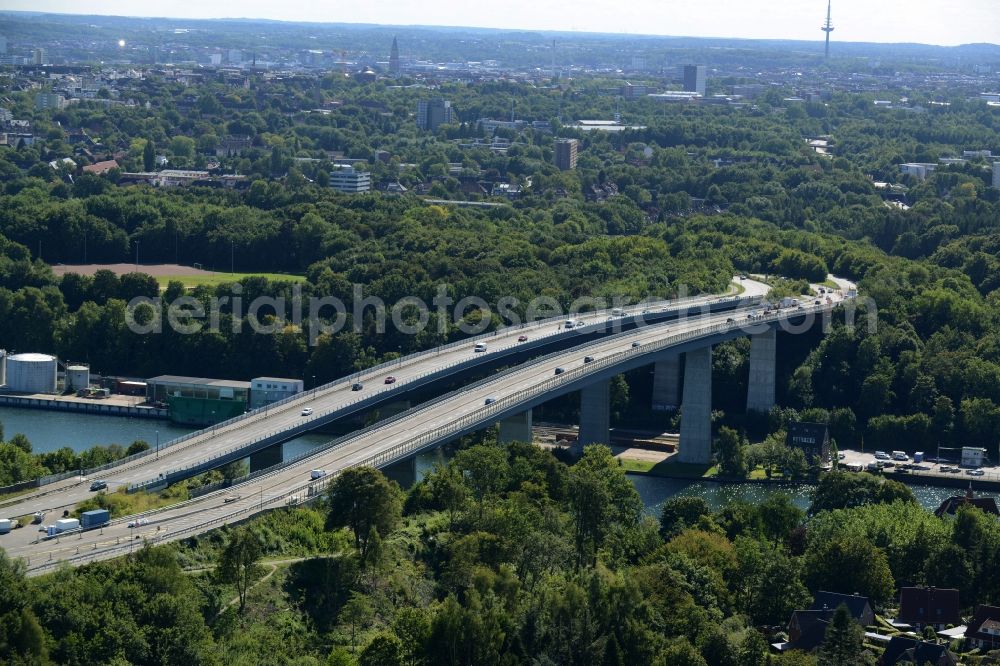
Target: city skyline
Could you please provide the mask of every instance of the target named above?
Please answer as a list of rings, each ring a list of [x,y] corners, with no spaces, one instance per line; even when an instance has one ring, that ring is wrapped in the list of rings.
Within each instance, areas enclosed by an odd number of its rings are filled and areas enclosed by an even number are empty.
[[[594,0],[580,0],[570,12],[561,4],[540,4],[514,0],[502,14],[468,5],[460,16],[444,7],[410,5],[400,0],[387,0],[376,7],[354,5],[329,9],[299,0],[292,0],[278,7],[258,0],[224,0],[209,4],[184,1],[173,4],[170,16],[164,16],[160,5],[149,11],[123,0],[94,0],[87,5],[86,14],[117,16],[156,17],[170,20],[235,18],[330,23],[464,27],[720,38],[822,40],[818,29],[826,16],[826,4],[820,0],[806,3],[794,0],[757,1],[705,0],[694,13],[677,0],[656,3],[644,0],[633,3],[628,13],[610,13]],[[960,0],[950,4],[946,15],[930,3],[892,0],[874,4],[858,0],[839,0],[832,5],[838,31],[831,42],[920,43],[946,46],[981,42],[1000,44],[1000,9],[990,0]],[[72,14],[80,12],[80,5],[66,0],[9,0],[5,10]]]

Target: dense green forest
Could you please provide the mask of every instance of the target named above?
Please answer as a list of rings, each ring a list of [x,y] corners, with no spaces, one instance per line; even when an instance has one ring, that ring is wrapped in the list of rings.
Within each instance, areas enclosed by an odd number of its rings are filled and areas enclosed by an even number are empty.
[[[874,664],[879,650],[864,643],[853,620],[814,655],[796,651],[777,657],[766,654],[794,609],[808,607],[816,590],[867,594],[880,612],[891,612],[899,585],[922,584],[960,588],[963,608],[998,599],[1000,581],[992,565],[1000,555],[1000,527],[994,517],[967,508],[953,520],[937,518],[917,505],[907,487],[868,475],[831,473],[816,488],[809,518],[781,494],[759,505],[738,501],[714,512],[698,497],[677,497],[665,503],[660,521],[644,515],[638,495],[607,447],[593,446],[571,467],[531,445],[498,446],[488,442],[467,446],[405,494],[372,468],[350,469],[338,478],[323,501],[313,506],[282,510],[172,546],[144,548],[126,557],[25,580],[21,566],[0,553],[0,659],[9,664],[363,664],[628,664],[750,666],[757,665]],[[951,649],[966,651],[960,640]]]
[[[30,93],[11,92],[13,115],[30,118],[40,142],[0,152],[0,341],[9,350],[50,352],[106,373],[140,377],[166,373],[243,378],[264,375],[315,377],[317,382],[461,336],[455,321],[431,322],[420,336],[380,331],[370,308],[361,322],[351,320],[356,287],[389,303],[411,294],[429,303],[442,285],[455,300],[474,295],[494,305],[501,297],[551,297],[563,305],[580,296],[643,298],[723,290],[733,272],[754,271],[821,281],[828,271],[857,281],[879,315],[877,329],[837,327],[825,340],[783,341],[779,402],[819,420],[836,420],[836,441],[842,447],[868,440],[931,449],[936,442],[982,444],[996,457],[1000,428],[1000,265],[1000,198],[982,158],[940,168],[924,182],[897,173],[900,161],[926,161],[998,145],[998,110],[961,99],[917,113],[873,107],[869,95],[834,94],[827,102],[783,103],[784,90],[768,91],[751,107],[657,105],[644,99],[626,104],[624,118],[646,128],[616,133],[580,133],[567,126],[572,119],[610,115],[616,103],[603,80],[582,80],[547,90],[512,83],[446,84],[436,94],[449,96],[463,121],[429,134],[416,130],[411,114],[421,91],[340,79],[256,81],[248,90],[208,81],[190,88],[151,76],[132,83],[138,107],[99,108],[85,103],[54,111],[35,111]],[[139,250],[142,263],[167,262],[305,275],[302,296],[337,296],[349,309],[345,329],[309,345],[309,324],[280,326],[269,336],[227,325],[193,334],[135,335],[128,330],[124,306],[132,297],[158,295],[157,281],[140,274],[55,277],[46,264],[132,261]],[[72,152],[69,129],[82,128],[120,158],[123,170],[142,170],[147,155],[162,153],[173,167],[196,167],[212,160],[218,139],[233,133],[252,137],[253,148],[241,156],[219,158],[220,168],[251,176],[247,191],[115,185],[116,171],[100,177],[47,164]],[[521,183],[525,194],[508,205],[485,210],[426,205],[418,196],[338,195],[322,184],[331,159],[329,150],[367,161],[376,182],[424,183],[434,197],[468,198],[462,183],[479,180]],[[743,430],[739,388],[745,384],[747,346],[737,341],[716,349],[717,396],[728,424]],[[481,134],[476,117],[502,117],[513,101],[523,117],[550,119],[554,132],[497,130],[514,141],[505,154],[459,145]],[[559,172],[552,164],[552,140],[575,134],[582,142],[577,170]],[[248,277],[242,285],[245,303],[260,295],[292,297],[292,285]],[[907,210],[887,203],[874,180],[906,188]],[[765,426],[751,427],[751,436],[779,432],[789,416],[778,411]],[[233,294],[226,285],[192,290],[207,308],[212,297]],[[804,138],[831,136],[832,156],[815,154]],[[166,302],[186,291],[176,282],[162,292]],[[321,115],[309,111],[324,102],[337,102]],[[641,396],[640,376],[624,377]],[[931,99],[911,90],[911,105]],[[375,150],[389,151],[389,162],[374,158]]]
[[[564,306],[580,296],[658,297],[725,291],[734,273],[779,273],[797,285],[834,274],[855,280],[878,326],[848,326],[838,316],[830,333],[780,337],[778,407],[759,419],[744,415],[749,345],[745,339],[717,346],[713,362],[718,460],[722,474],[740,477],[756,467],[796,476],[810,472],[784,445],[784,428],[793,419],[826,422],[837,445],[932,450],[937,445],[979,445],[1000,459],[1000,197],[983,158],[941,167],[923,182],[899,174],[898,163],[961,156],[963,150],[1000,149],[1000,110],[960,99],[918,113],[873,107],[873,95],[837,93],[824,102],[784,102],[791,90],[772,90],[748,106],[626,104],[622,116],[641,130],[584,133],[570,127],[573,120],[610,117],[617,103],[603,80],[580,80],[547,89],[512,83],[445,84],[433,94],[450,98],[461,121],[432,133],[417,131],[411,115],[422,90],[338,78],[254,80],[248,89],[210,80],[187,86],[150,76],[132,83],[136,107],[80,105],[36,112],[31,91],[3,89],[15,117],[30,119],[38,142],[0,149],[0,346],[88,362],[96,372],[139,377],[170,373],[245,379],[265,375],[315,378],[319,382],[463,335],[453,320],[415,336],[379,330],[373,315],[309,344],[309,325],[281,321],[275,333],[234,332],[234,313],[224,305],[220,330],[139,336],[128,329],[125,306],[132,298],[193,296],[204,303],[233,293],[233,285],[163,288],[145,273],[55,276],[52,265],[135,260],[304,276],[304,282],[241,279],[242,296],[337,296],[352,310],[356,287],[389,303],[409,295],[431,302],[441,284],[454,299],[551,298]],[[645,516],[634,489],[607,450],[594,446],[573,466],[530,446],[495,447],[488,443],[466,448],[405,494],[371,469],[346,472],[318,505],[281,511],[182,543],[27,581],[20,565],[0,554],[0,660],[6,663],[587,664],[872,664],[857,627],[845,623],[818,655],[766,656],[789,614],[821,590],[867,593],[881,612],[891,608],[901,584],[960,588],[963,606],[1000,601],[1000,527],[973,509],[948,522],[921,510],[905,487],[867,474],[822,476],[807,515],[785,499],[713,509],[696,499],[672,499],[658,522]],[[249,176],[246,190],[125,186],[121,172],[149,170],[150,156],[163,155],[172,168],[208,168],[220,140],[233,134],[252,137],[248,152],[219,159],[217,170]],[[0,485],[115,459],[146,445],[35,455],[23,435],[0,442]],[[365,161],[377,185],[398,182],[411,190],[404,196],[335,194],[327,185],[334,152]],[[614,380],[617,421],[652,419],[648,407],[649,373],[632,372]],[[468,144],[483,136],[474,119],[507,117],[513,100],[519,116],[547,122],[547,129],[498,130],[514,143],[503,153]],[[561,172],[552,165],[555,137],[581,139],[578,167]],[[510,202],[469,187],[481,182],[518,184],[521,197]],[[82,164],[114,155],[122,167],[102,176],[80,172]],[[436,198],[502,203],[488,209],[426,204],[419,191]],[[71,140],[82,128],[95,140],[87,158]],[[830,136],[831,156],[814,153],[805,139]],[[550,407],[572,419],[572,396]],[[912,105],[941,97],[906,90]],[[49,165],[72,154],[78,166]]]

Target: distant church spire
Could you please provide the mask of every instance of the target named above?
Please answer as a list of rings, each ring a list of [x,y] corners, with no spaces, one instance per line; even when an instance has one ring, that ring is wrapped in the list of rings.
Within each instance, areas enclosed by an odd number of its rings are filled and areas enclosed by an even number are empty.
[[[831,0],[828,0],[828,8],[826,20],[824,24],[821,28],[822,31],[826,33],[825,40],[825,57],[829,59],[830,49],[830,34],[834,29],[831,18]]]
[[[397,39],[394,35],[391,48],[389,62],[389,71],[392,76],[399,76],[400,72],[400,60]]]

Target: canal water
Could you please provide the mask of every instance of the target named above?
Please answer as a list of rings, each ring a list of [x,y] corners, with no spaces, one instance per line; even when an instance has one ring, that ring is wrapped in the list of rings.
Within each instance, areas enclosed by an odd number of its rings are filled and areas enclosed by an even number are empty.
[[[35,453],[54,451],[65,446],[81,451],[97,444],[104,445],[116,443],[126,447],[137,438],[154,445],[158,435],[161,445],[192,430],[166,421],[4,407],[0,407],[0,421],[3,425],[4,438],[8,439],[17,433],[22,433],[29,439]],[[775,485],[755,484],[724,484],[636,475],[629,475],[641,497],[648,513],[658,517],[664,501],[675,496],[701,496],[716,510],[735,500],[742,500],[757,503],[776,493],[787,493],[802,510],[809,506],[811,486],[804,484]],[[284,443],[282,455],[285,461],[336,438],[328,434],[307,434]],[[933,510],[946,498],[955,493],[956,489],[927,486],[910,486],[918,500],[926,508]],[[442,457],[440,453],[430,452],[417,456],[417,477],[425,476]]]

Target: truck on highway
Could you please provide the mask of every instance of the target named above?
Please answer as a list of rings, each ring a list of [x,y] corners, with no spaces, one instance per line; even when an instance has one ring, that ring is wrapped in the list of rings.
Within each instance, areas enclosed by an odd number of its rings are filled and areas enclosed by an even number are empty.
[[[106,509],[96,509],[81,513],[81,517],[80,522],[82,529],[91,529],[103,526],[110,522],[110,512]]]
[[[80,520],[73,518],[58,519],[54,524],[47,526],[46,530],[48,536],[55,536],[67,532],[79,529],[80,527]]]
[[[10,519],[5,519],[0,519],[0,534],[5,534],[10,532],[17,525],[17,521]]]

